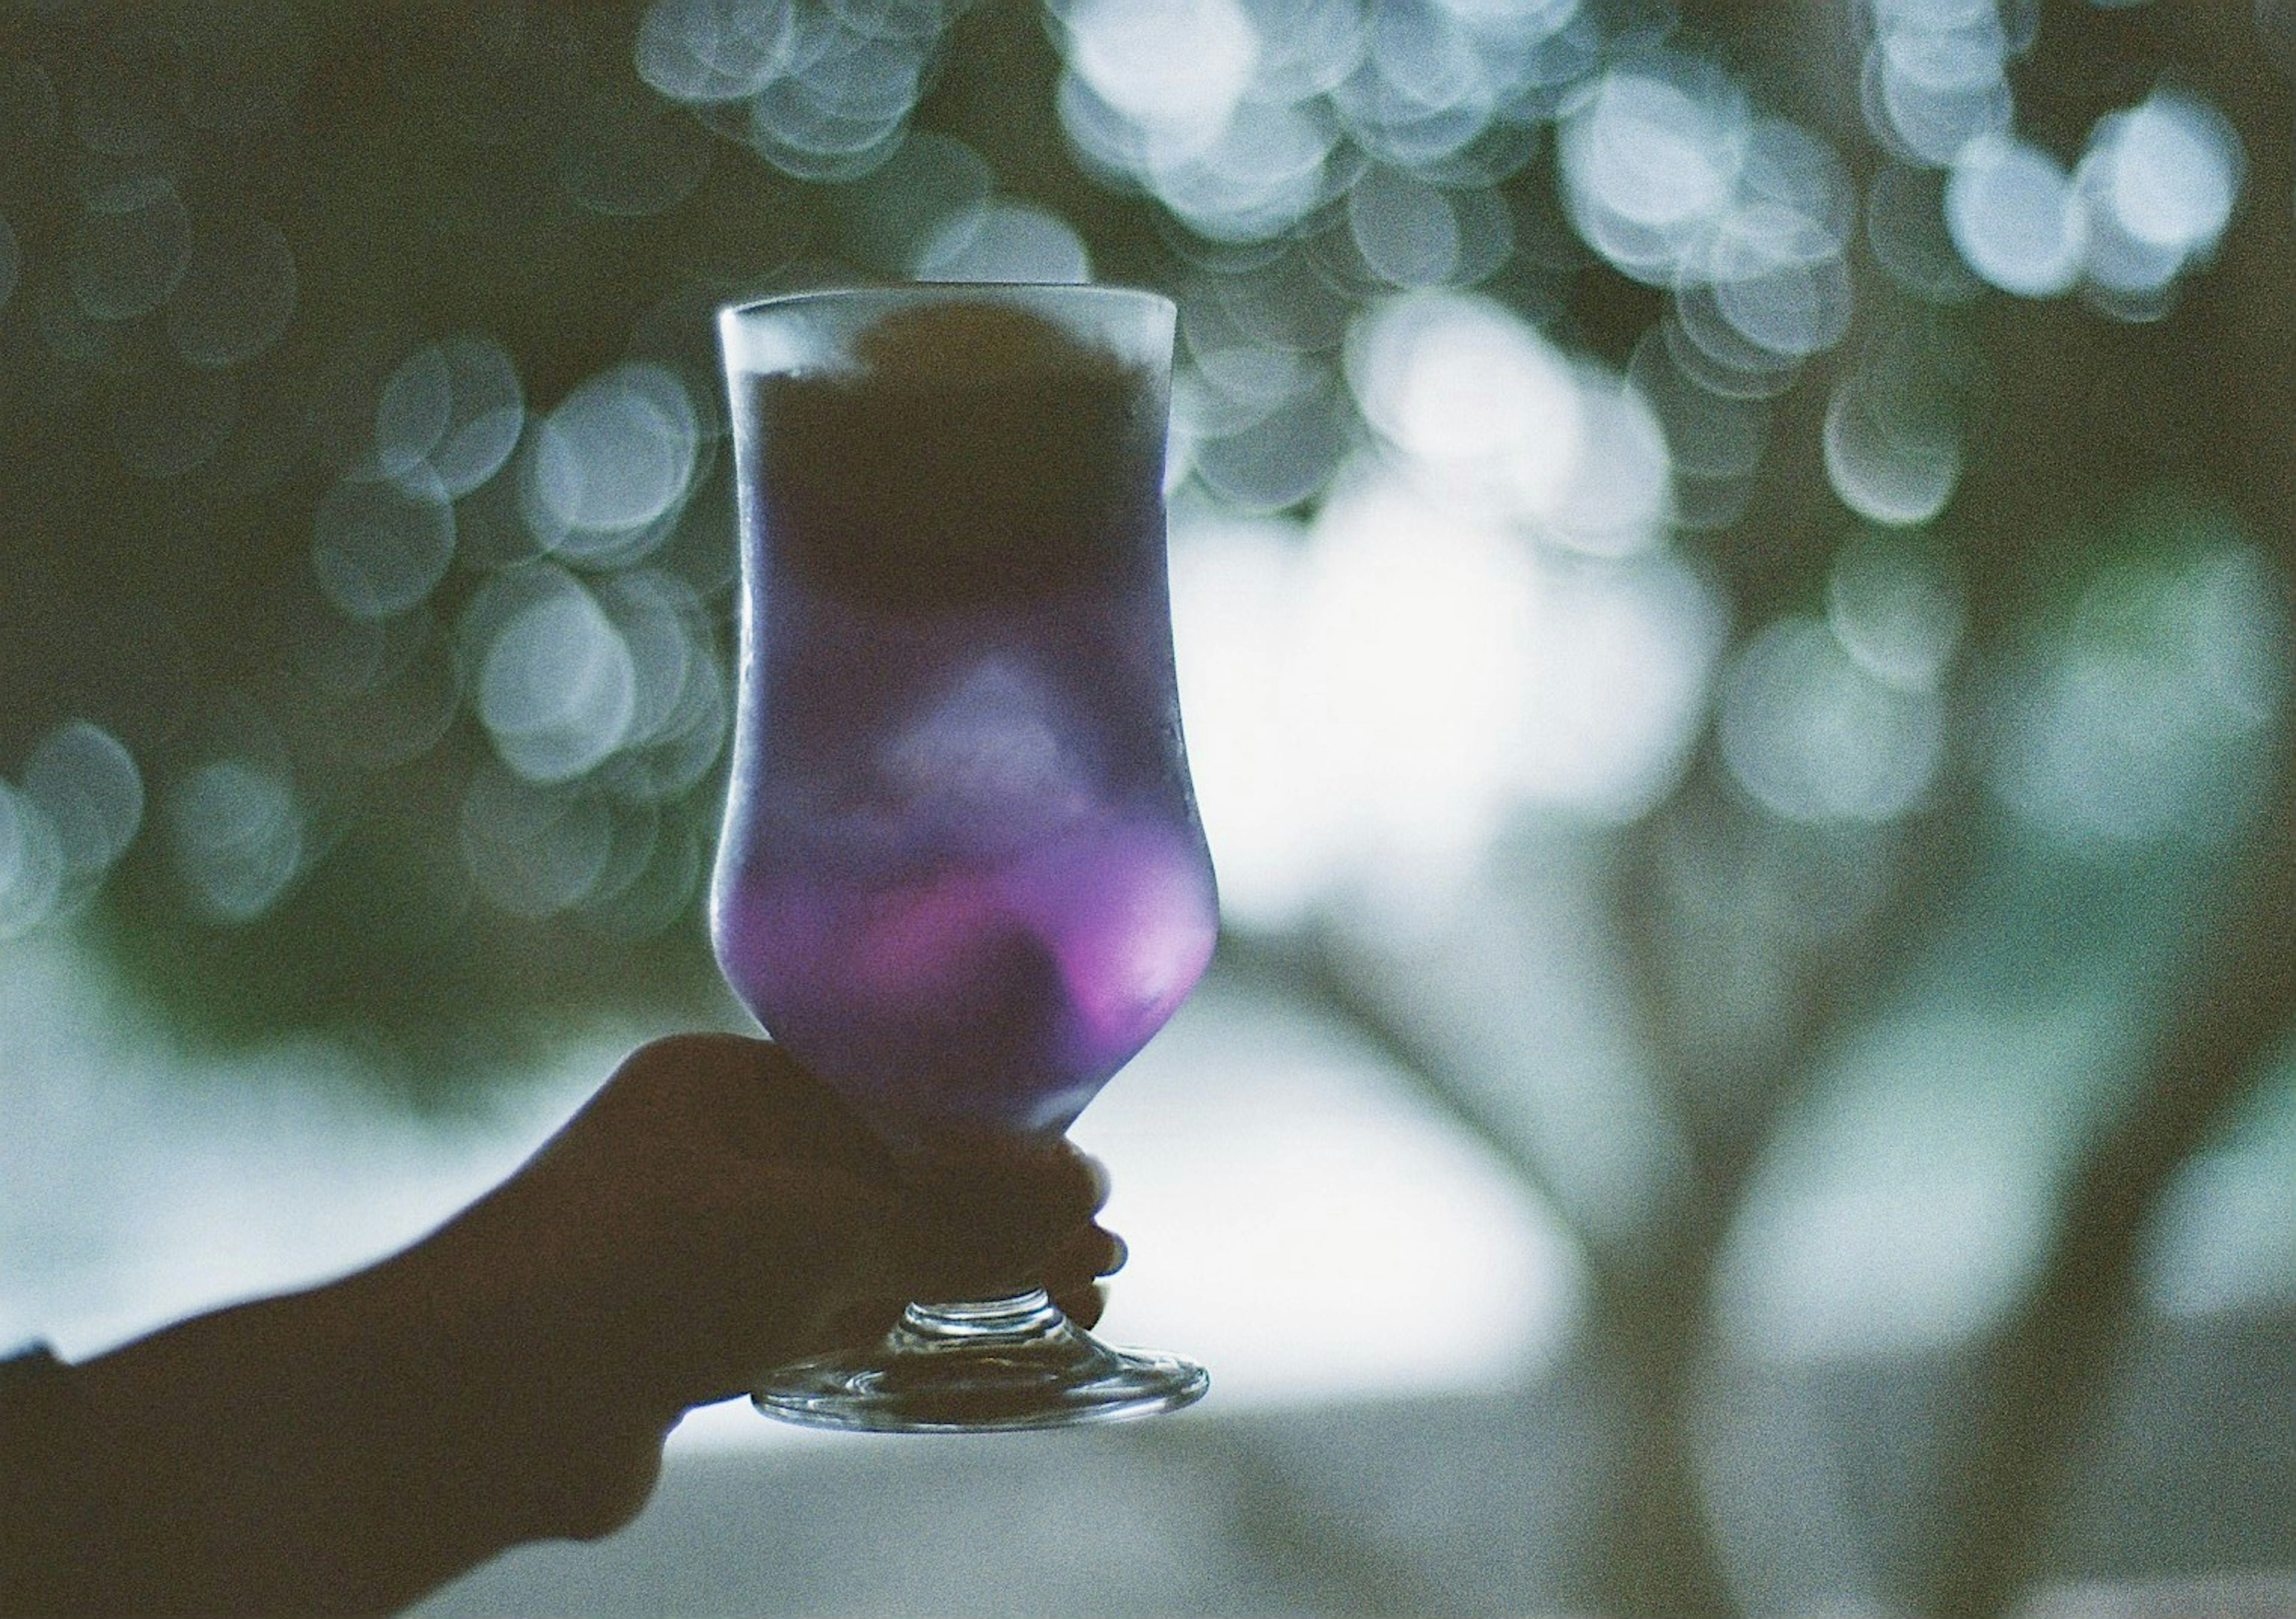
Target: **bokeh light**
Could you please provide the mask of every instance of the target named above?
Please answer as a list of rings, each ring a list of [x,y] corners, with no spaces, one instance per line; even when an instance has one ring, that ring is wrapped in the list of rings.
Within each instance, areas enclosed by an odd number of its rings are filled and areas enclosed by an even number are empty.
[[[201,765],[174,783],[165,804],[176,871],[191,902],[213,922],[234,925],[250,922],[277,903],[303,868],[307,852],[306,818],[289,781],[275,769],[246,758],[230,757]]]
[[[1934,689],[1944,678],[1958,644],[1965,617],[1958,579],[1934,545],[1895,532],[1858,533],[1842,550],[1826,577],[1826,622],[1842,648],[1864,669],[1887,683],[1910,691]]]
[[[2065,171],[2049,154],[2010,136],[1988,135],[1972,141],[1956,154],[1945,193],[1946,217],[1953,240],[1973,271],[1994,287],[2022,297],[2041,298],[2065,291],[2079,281],[2087,245],[2087,216]]]
[[[1351,237],[1366,266],[1382,281],[1399,288],[1431,287],[1453,280],[1464,256],[1460,219],[1445,192],[1406,170],[1381,168],[1367,171],[1348,192],[1347,206]]]
[[[0,779],[0,942],[21,937],[48,920],[62,895],[66,874],[65,859],[55,826],[39,803]]]
[[[1878,676],[1817,619],[1792,615],[1766,626],[1734,658],[1720,686],[1717,720],[1718,742],[1734,777],[1764,807],[1790,821],[1814,823],[1882,823],[1919,807],[1941,762],[1945,732],[1939,702],[1932,691]]]
[[[461,824],[465,855],[480,890],[490,903],[511,914],[537,920],[573,908],[590,895],[607,869],[613,847],[611,819],[603,802],[594,795],[552,787],[500,768],[482,768],[473,775],[463,800]]]
[[[1959,482],[1962,469],[1959,446],[1939,418],[1940,413],[1899,378],[1871,371],[1850,374],[1839,384],[1828,402],[1820,439],[1827,480],[1844,504],[1868,520],[1887,525],[1916,525],[1931,521],[1945,509]]]
[[[454,510],[444,485],[424,464],[415,461],[392,478],[342,478],[322,499],[314,515],[313,567],[320,590],[339,609],[357,619],[395,617],[421,603],[443,578],[454,555],[456,532]]]
[[[636,42],[636,64],[642,80],[664,96],[678,102],[706,104],[735,102],[755,94],[776,76],[793,46],[793,8],[749,4],[747,0],[657,0],[645,12]]]
[[[1838,344],[1848,331],[1853,306],[1847,253],[1857,203],[1842,159],[1824,139],[1792,121],[1758,113],[1742,86],[1715,61],[1677,51],[1653,49],[1625,53],[1568,112],[1559,132],[1563,199],[1576,231],[1621,274],[1675,293],[1668,331],[1677,371],[1705,392],[1737,398],[1783,392],[1802,363]],[[1689,482],[1679,514],[1694,525],[1722,527],[1736,519],[1742,474],[1704,465],[1688,440],[1747,429],[1750,415],[1699,409],[1669,426]]]
[[[627,561],[660,544],[682,506],[699,463],[701,434],[699,414],[685,385],[675,372],[657,364],[638,361],[614,368],[586,381],[536,423],[521,500],[528,523],[545,547],[574,560],[594,563]]]
[[[622,745],[637,714],[638,680],[628,643],[593,595],[564,571],[544,564],[500,576],[473,605],[465,629],[484,638],[472,699],[503,761],[521,776],[542,784],[569,781],[592,771]]]
[[[2126,560],[2100,568],[2062,620],[2043,634],[2007,695],[1988,774],[1997,792],[2028,825],[2067,843],[2140,846],[2172,838],[2218,841],[2251,811],[2262,746],[2277,726],[2290,680],[2289,625],[2282,582],[2258,554],[2227,532],[2218,532],[2154,560]]]
[[[1847,331],[1850,314],[1850,290],[1841,236],[1813,221],[1808,214],[1775,203],[1757,203],[1735,211],[1714,236],[1704,269],[1718,312],[1736,335],[1764,354],[1783,360],[1805,360],[1834,346]]]
[[[758,5],[742,0],[655,0],[644,15],[635,43],[635,65],[641,79],[661,96],[712,113],[711,122],[785,174],[811,182],[848,182],[865,176],[898,152],[947,17],[939,0],[867,8]],[[563,154],[565,184],[584,205],[619,216],[652,213],[674,205],[698,184],[708,156],[685,128],[627,102]]]
[[[2232,127],[2214,108],[2186,96],[2161,92],[2131,110],[2100,119],[2090,146],[2102,163],[2099,181],[2121,227],[2135,239],[2190,257],[2208,253],[2228,223],[2239,185],[2240,146]]]
[[[1529,519],[1553,515],[1577,474],[1586,437],[1578,385],[1570,365],[1545,338],[1499,305],[1466,295],[1445,294],[1396,300],[1372,309],[1349,340],[1348,371],[1365,419],[1429,477],[1447,498],[1459,498],[1503,518]]]
[[[698,787],[724,748],[729,724],[726,676],[713,649],[713,607],[685,579],[660,569],[639,567],[613,576],[597,585],[598,601],[628,650],[632,672],[631,713],[620,754],[603,773],[622,797],[643,800],[676,800]]]
[[[457,500],[483,485],[509,460],[526,421],[522,390],[514,364],[497,341],[465,335],[425,346],[406,357],[384,387],[375,410],[375,455],[383,473],[420,500],[436,492]]]
[[[915,251],[912,267],[919,280],[1042,282],[1082,282],[1091,278],[1090,255],[1071,225],[1047,209],[1030,204],[999,199],[981,201],[947,216],[930,231]]]
[[[1613,67],[1562,128],[1560,153],[1573,222],[1589,242],[1623,273],[1657,285],[1669,285],[1695,259],[1731,207],[1744,159],[1751,117],[1742,92],[1718,69],[1697,59],[1669,53]]]
[[[2097,118],[2069,176],[2064,161],[2019,134],[2008,64],[2031,43],[2038,11],[1975,0],[1935,4],[1885,0],[1863,19],[1870,35],[1861,86],[1866,124],[1882,148],[1900,160],[1877,176],[1867,198],[1867,227],[1878,260],[1898,285],[1922,297],[1950,302],[1967,295],[1956,257],[1983,282],[2023,298],[2048,298],[2087,285],[2092,303],[2123,320],[2157,319],[2172,299],[2176,278],[2192,263],[2206,260],[2231,217],[2244,167],[2238,137],[2216,107],[2182,90],[2160,88],[2139,103]],[[1936,225],[1942,219],[1955,252],[1941,252]],[[1923,171],[1943,172],[1941,198]]]
[[[150,313],[166,302],[187,273],[191,252],[190,217],[172,184],[160,177],[118,181],[91,195],[68,249],[67,273],[73,295],[86,314],[98,320],[119,321]]]
[[[1062,13],[1067,60],[1077,82],[1111,112],[1139,129],[1167,160],[1191,148],[1205,149],[1234,119],[1254,75],[1260,52],[1260,35],[1236,0],[1190,0],[1176,8],[1138,6],[1121,0],[1079,0]]]
[[[1939,5],[1919,0],[1887,0],[1873,7],[1874,42],[1868,51],[1862,85],[1868,123],[1878,137],[1909,160],[1938,168],[1949,166],[1970,142],[2005,132],[2013,118],[2013,99],[2005,71],[2010,43],[1994,0],[1953,0]]]
[[[1678,463],[1664,427],[1636,380],[1610,377],[1594,365],[1581,365],[1577,374],[1581,451],[1554,503],[1537,526],[1538,536],[1565,549],[1597,557],[1619,558],[1650,550],[1662,543],[1672,511],[1670,494]]]
[[[42,811],[53,831],[67,880],[84,887],[98,879],[126,853],[142,824],[145,799],[141,773],[126,747],[111,733],[86,720],[73,720],[54,728],[27,755],[21,774],[21,799]]]
[[[2189,266],[2210,258],[2233,213],[2242,181],[2243,157],[2237,136],[2220,111],[2196,98],[2163,91],[2128,109],[2098,119],[2075,176],[2093,221],[2087,274],[2121,313],[2141,318],[2159,312],[2172,282]]]
[[[1082,0],[1058,9],[1066,70],[1058,91],[1061,121],[1083,158],[1110,177],[1144,187],[1197,233],[1228,241],[1250,241],[1289,231],[1332,193],[1327,165],[1337,132],[1314,105],[1310,88],[1329,81],[1352,31],[1347,22],[1320,35],[1313,29],[1339,17],[1339,6],[1313,10],[1299,39],[1323,39],[1331,51],[1277,51],[1236,0]]]

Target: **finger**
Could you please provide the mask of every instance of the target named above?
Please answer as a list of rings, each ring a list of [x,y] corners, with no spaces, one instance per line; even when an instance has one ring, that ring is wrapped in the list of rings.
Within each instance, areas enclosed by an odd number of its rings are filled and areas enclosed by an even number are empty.
[[[1039,1277],[1040,1285],[1056,1296],[1065,1291],[1088,1288],[1099,1278],[1111,1274],[1121,1266],[1125,1256],[1123,1239],[1096,1225],[1088,1227],[1048,1259]]]
[[[895,1160],[884,1142],[836,1092],[804,1067],[783,1048],[772,1042],[731,1035],[693,1036],[716,1059],[710,1069],[724,1110],[720,1123],[732,1144],[754,1158],[808,1158],[849,1166],[859,1173],[890,1176]]]
[[[1091,1212],[1095,1214],[1104,1208],[1112,1190],[1112,1182],[1105,1163],[1095,1156],[1076,1149],[1071,1145],[1070,1149],[1088,1176],[1091,1189]]]
[[[921,1286],[958,1288],[959,1296],[1021,1282],[1041,1272],[1049,1258],[1089,1228],[1093,1213],[1105,1197],[1105,1178],[1086,1157],[1063,1141],[1015,1141],[1008,1139],[945,1149],[903,1166],[909,1208],[909,1250],[919,1263]]]
[[[945,1137],[903,1164],[900,1177],[923,1199],[972,1214],[994,1215],[1016,1223],[1031,1222],[1056,1227],[1090,1217],[1107,1198],[1108,1182],[1105,1168],[1062,1138],[1016,1137],[985,1133]]]
[[[1103,1314],[1107,1298],[1106,1288],[1094,1284],[1077,1288],[1068,1289],[1053,1295],[1053,1301],[1074,1325],[1088,1330],[1096,1325]]]
[[[1128,1246],[1121,1236],[1095,1222],[1057,1252],[1054,1265],[1070,1264],[1084,1267],[1088,1276],[1107,1277],[1121,1270],[1128,1259]]]

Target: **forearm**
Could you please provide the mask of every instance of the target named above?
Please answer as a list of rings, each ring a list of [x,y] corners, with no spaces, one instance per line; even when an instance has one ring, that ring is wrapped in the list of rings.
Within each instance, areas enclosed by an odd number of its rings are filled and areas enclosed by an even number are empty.
[[[516,1541],[602,1530],[597,1471],[614,1450],[570,1429],[581,1413],[558,1411],[489,1345],[497,1338],[455,1319],[428,1281],[422,1249],[325,1288],[225,1310],[176,1325],[63,1372],[12,1432],[11,1495],[0,1600],[29,1612],[254,1614],[389,1612]]]
[[[340,1283],[186,1321],[51,1378],[37,1401],[0,1402],[0,1611],[209,1614],[381,1612],[404,1605],[499,1550],[526,1540],[601,1535],[633,1517],[653,1486],[667,1431],[685,1408],[735,1394],[764,1367],[883,1329],[908,1297],[959,1296],[974,1276],[1039,1272],[1058,1296],[1114,1267],[1114,1240],[1091,1222],[1102,1193],[1088,1165],[1065,1147],[981,1160],[971,1214],[893,1175],[883,1145],[769,1044],[726,1035],[675,1037],[644,1047],[518,1173],[410,1250]]]

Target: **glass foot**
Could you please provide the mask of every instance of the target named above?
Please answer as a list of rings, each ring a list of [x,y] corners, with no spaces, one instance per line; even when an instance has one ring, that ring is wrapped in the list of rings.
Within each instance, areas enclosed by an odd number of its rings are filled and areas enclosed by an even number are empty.
[[[752,1396],[760,1411],[800,1425],[883,1432],[981,1432],[1041,1428],[1119,1419],[1179,1409],[1202,1397],[1210,1381],[1202,1368],[1171,1355],[1112,1349],[1070,1322],[1040,1289],[976,1304],[910,1305],[900,1322],[879,1343],[865,1349],[816,1357],[775,1369]]]

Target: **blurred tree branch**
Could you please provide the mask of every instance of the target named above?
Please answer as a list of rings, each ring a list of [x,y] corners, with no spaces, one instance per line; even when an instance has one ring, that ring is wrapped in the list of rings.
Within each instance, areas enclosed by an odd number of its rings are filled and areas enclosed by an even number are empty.
[[[1964,1450],[1949,1459],[1948,1528],[1926,1595],[1926,1612],[1983,1619],[2012,1610],[2035,1575],[2077,1451],[2138,1297],[2144,1237],[2173,1177],[2260,1079],[2296,1016],[2296,760],[2283,737],[2263,817],[2226,863],[2206,931],[2162,997],[2130,1101],[2068,1173],[2033,1287],[1981,1345]],[[2093,339],[2081,344],[2088,397],[2048,393],[2043,459],[2070,459],[2100,480],[2116,455],[2166,456],[2190,468],[2234,502],[2247,534],[2277,554],[2284,581],[2296,563],[2296,450],[2286,424],[2287,389],[2296,379],[2288,86],[2266,61],[2251,7],[2222,0],[2120,23],[2144,30],[2124,60],[2172,64],[2220,106],[2250,143],[2250,202],[2215,270],[2196,281],[2181,317],[2111,352]],[[2061,123],[2076,115],[2065,100],[2101,93],[2093,63],[2064,61],[2063,51],[2095,50],[2098,34],[2070,19],[2046,40],[2056,54],[2029,74],[2030,94]],[[2013,479],[2032,491],[2081,487],[2083,475],[2036,478],[2029,465]],[[2003,368],[2025,384],[2061,385],[2065,375],[2046,363],[2021,367]],[[2003,318],[1997,341],[2016,356],[2035,335]],[[2232,377],[2258,380],[2226,396]]]
[[[1728,1615],[1736,1611],[1717,1551],[1707,1533],[1686,1420],[1692,1392],[1683,1376],[1695,1356],[1674,1353],[1663,1341],[1677,1329],[1704,1339],[1697,1312],[1685,1317],[1670,1265],[1610,1245],[1582,1224],[1574,1229],[1587,1263],[1592,1321],[1577,1354],[1620,1402],[1621,1454],[1611,1474],[1622,1485],[1587,1571],[1603,1611],[1624,1615]],[[1247,979],[1319,1009],[1390,1061],[1425,1102],[1499,1158],[1570,1224],[1573,1205],[1509,1123],[1480,1100],[1487,1090],[1463,1073],[1447,1044],[1374,986],[1357,957],[1338,948],[1328,930],[1311,928],[1284,938],[1230,934],[1222,939],[1220,962]]]
[[[1715,1262],[1764,1149],[1840,1048],[1897,990],[1968,887],[1983,812],[1972,760],[1890,852],[1884,896],[1842,930],[1791,948],[1776,1015],[1734,1037],[1712,1038],[1713,939],[1683,955],[1684,921],[1665,894],[1684,834],[1725,850],[1753,831],[1710,745],[1669,803],[1627,833],[1607,892],[1644,1036],[1691,1154],[1673,1205],[1644,1241],[1618,1247],[1583,1229],[1595,1302],[1587,1353],[1618,1372],[1637,1404],[1603,1590],[1624,1613],[1726,1612],[1729,1594],[1702,1521],[1687,1422],[1708,1342]],[[2252,1081],[2291,1021],[2291,780],[2285,765],[2273,789],[2276,812],[2244,854],[2180,1009],[2164,1014],[2136,1100],[2070,1175],[2038,1283],[1982,1346],[1972,1448],[1947,1459],[1948,1516],[1926,1607],[1937,1615],[1996,1615],[2018,1599],[2034,1572],[2068,1449],[2090,1408],[2134,1293],[2140,1231],[2169,1178]],[[2294,486],[2278,391],[2247,394],[2226,431],[2212,382],[2257,366],[2284,377],[2291,330],[2280,203],[2288,178],[2277,145],[2258,163],[2273,228],[2240,233],[2219,272],[2195,283],[2178,318],[2149,329],[2109,328],[2074,306],[1991,305],[1983,314],[2001,395],[1989,402],[1990,446],[1951,519],[1975,560],[1972,602],[1980,658],[1997,657],[2039,603],[2087,566],[2059,537],[2103,515],[2100,503],[2133,481],[2188,475],[2205,487],[2240,490],[2246,527],[2290,555],[2284,496]],[[2144,92],[2130,72],[2172,61],[2202,79],[2244,131],[2284,127],[2281,86],[2261,82],[2235,40],[2250,21],[2223,7],[2188,20],[2192,39],[2166,40],[2156,19],[2058,18],[2034,115],[2043,129],[2084,129],[2102,110]],[[1228,959],[1289,979],[1396,1061],[1438,1106],[1566,1211],[1569,1205],[1445,1049],[1324,940],[1308,939],[1277,963],[1263,944],[1232,944]],[[1775,612],[1826,554],[1830,504],[1811,454],[1824,390],[1806,381],[1795,391],[1783,468],[1774,454],[1751,516],[1721,543],[1732,585]],[[1578,308],[1599,330],[1619,314],[1598,297]],[[2256,262],[2259,233],[2279,249]]]
[[[1323,929],[1310,928],[1277,934],[1223,930],[1217,955],[1222,972],[1281,1000],[1317,1009],[1390,1064],[1420,1099],[1504,1165],[1568,1223],[1572,1205],[1510,1122],[1485,1100],[1480,1089],[1459,1081],[1451,1052],[1416,1021],[1398,1016],[1369,985]]]
[[[2034,1576],[2079,1435],[2111,1370],[2112,1353],[2138,1298],[2141,1239],[2168,1184],[2235,1102],[2248,1093],[2296,1018],[2296,768],[2284,767],[2276,784],[2276,813],[2243,851],[2212,936],[2198,952],[2190,992],[2157,1026],[2135,1100],[2083,1157],[2064,1188],[2038,1279],[2018,1308],[1988,1336],[1980,1355],[1966,1447],[1951,1458],[1948,1532],[1939,1550],[1925,1612],[1983,1619],[2012,1610]]]

